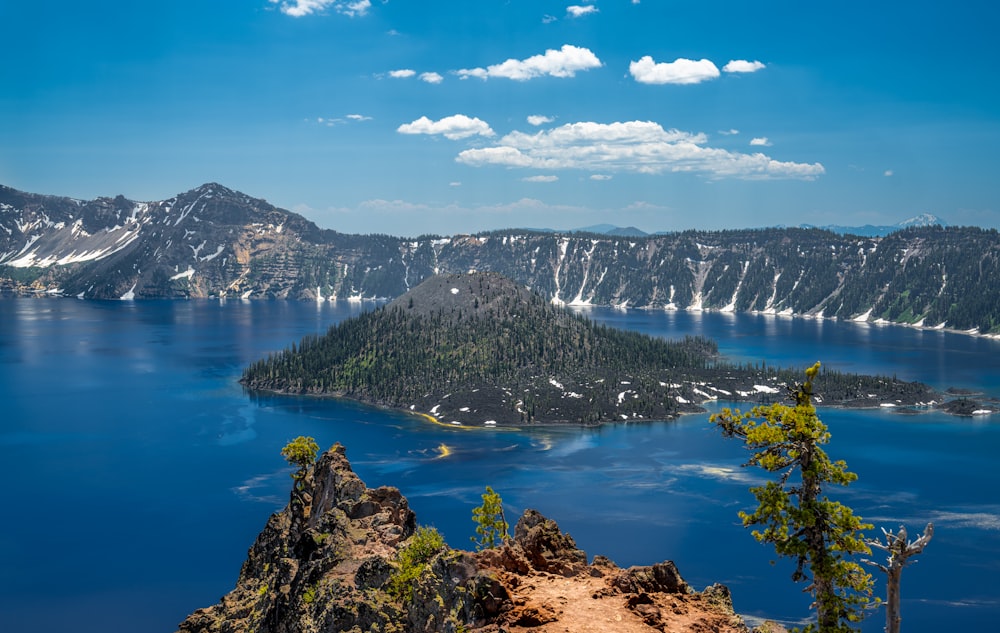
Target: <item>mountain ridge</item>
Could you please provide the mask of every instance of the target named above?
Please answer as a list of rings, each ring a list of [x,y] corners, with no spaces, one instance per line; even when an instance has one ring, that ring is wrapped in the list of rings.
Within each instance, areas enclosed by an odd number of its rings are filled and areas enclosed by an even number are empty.
[[[629,308],[733,311],[905,324],[977,333],[1000,333],[1000,241],[995,230],[934,226],[904,229],[882,237],[842,235],[819,229],[785,228],[682,232],[646,237],[551,233],[507,230],[468,235],[399,238],[386,235],[349,235],[321,228],[304,217],[212,182],[161,202],[132,202],[120,196],[87,201],[25,193],[0,186],[0,291],[104,299],[211,297],[362,300],[395,298],[436,272],[497,271],[563,305]]]

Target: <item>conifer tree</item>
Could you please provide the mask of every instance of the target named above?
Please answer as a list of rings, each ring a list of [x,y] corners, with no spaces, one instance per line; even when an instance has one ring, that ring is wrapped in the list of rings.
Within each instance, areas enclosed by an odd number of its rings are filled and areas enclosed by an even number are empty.
[[[807,589],[814,598],[817,622],[806,627],[805,632],[836,633],[855,630],[851,624],[860,621],[872,591],[872,579],[858,563],[848,559],[854,554],[871,552],[860,531],[873,527],[865,523],[848,507],[827,497],[823,490],[830,484],[846,486],[857,478],[843,461],[832,461],[821,446],[829,442],[830,434],[818,417],[812,401],[814,380],[821,366],[818,362],[806,371],[806,381],[790,389],[794,407],[779,403],[756,407],[748,413],[727,409],[710,417],[726,437],[742,439],[752,455],[745,465],[758,466],[769,472],[778,474],[778,479],[750,489],[759,504],[752,512],[739,512],[745,527],[761,526],[751,532],[758,541],[773,544],[778,555],[796,560],[793,581],[810,581]]]
[[[312,437],[299,436],[287,444],[281,451],[281,453],[288,463],[294,466],[298,466],[298,470],[292,473],[292,477],[295,482],[295,488],[300,489],[303,483],[309,468],[315,460],[318,452],[318,445]]]
[[[482,495],[483,505],[473,509],[473,521],[477,524],[476,531],[477,537],[472,537],[472,541],[477,544],[477,549],[486,549],[496,547],[509,538],[508,532],[509,526],[505,519],[501,496],[487,485],[486,492]]]

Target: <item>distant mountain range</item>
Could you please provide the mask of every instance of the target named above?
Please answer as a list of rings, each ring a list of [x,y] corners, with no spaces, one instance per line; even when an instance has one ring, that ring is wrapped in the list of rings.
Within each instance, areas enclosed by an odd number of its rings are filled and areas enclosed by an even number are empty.
[[[497,271],[559,304],[629,308],[734,311],[904,323],[988,333],[1000,331],[1000,240],[995,230],[934,225],[900,229],[885,236],[867,236],[807,228],[683,232],[649,236],[602,234],[592,229],[578,234],[515,229],[477,234],[413,239],[379,235],[357,236],[321,229],[301,216],[218,184],[208,184],[159,202],[136,202],[120,197],[88,201],[26,193],[0,186],[0,292],[57,294],[102,299],[217,297],[363,300],[397,297],[437,272]]]
[[[871,237],[880,236],[885,236],[897,231],[913,228],[936,226],[947,227],[948,223],[932,214],[924,213],[893,225],[868,225],[849,227],[834,225],[825,225],[820,228],[844,235],[846,234]],[[814,228],[810,225],[801,225],[801,228]]]
[[[817,228],[844,235],[848,234],[868,237],[885,236],[891,233],[909,228],[933,226],[948,226],[948,223],[932,214],[924,213],[893,225],[878,225],[850,226],[830,225],[818,226],[807,224],[799,225],[799,228]],[[632,226],[626,227],[620,227],[610,224],[598,224],[569,230],[541,229],[524,229],[538,232],[553,233],[591,233],[603,235],[623,237],[646,237],[656,235],[666,235],[671,232],[664,232],[648,233]]]

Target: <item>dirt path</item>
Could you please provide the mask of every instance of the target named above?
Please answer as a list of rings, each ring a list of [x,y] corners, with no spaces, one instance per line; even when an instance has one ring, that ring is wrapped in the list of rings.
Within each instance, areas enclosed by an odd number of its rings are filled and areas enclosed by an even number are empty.
[[[711,595],[686,593],[672,594],[623,593],[615,585],[613,572],[602,576],[578,575],[569,578],[545,573],[534,573],[507,580],[517,584],[510,595],[515,607],[509,618],[510,625],[506,630],[512,633],[649,633],[653,631],[676,633],[748,633],[745,624],[723,605],[713,601]]]

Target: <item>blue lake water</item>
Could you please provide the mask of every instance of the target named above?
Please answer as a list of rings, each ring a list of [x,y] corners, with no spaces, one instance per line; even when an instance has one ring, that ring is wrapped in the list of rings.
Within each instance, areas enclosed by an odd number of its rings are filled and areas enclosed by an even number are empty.
[[[791,566],[754,541],[735,514],[753,502],[746,488],[762,475],[739,467],[746,454],[737,442],[723,440],[701,414],[675,421],[581,429],[472,430],[431,425],[415,417],[331,400],[249,396],[236,382],[245,364],[366,308],[357,305],[278,302],[88,302],[72,300],[4,299],[0,309],[0,631],[171,631],[189,612],[215,602],[232,587],[248,548],[270,514],[284,505],[290,480],[279,449],[296,435],[313,435],[323,447],[343,442],[356,470],[369,486],[395,485],[407,495],[420,523],[435,525],[454,547],[466,547],[473,532],[471,512],[486,484],[501,492],[511,517],[532,506],[560,523],[590,555],[605,554],[623,566],[674,559],[687,580],[698,588],[716,581],[730,585],[738,612],[793,622],[808,616],[808,600],[789,578]],[[904,631],[992,630],[1000,613],[1000,468],[1000,419],[821,409],[834,437],[827,450],[861,477],[851,488],[830,492],[876,525],[894,529],[904,522],[914,534],[932,520],[937,532],[923,557],[903,574]],[[668,337],[699,333],[716,339],[727,358],[806,368],[817,359],[836,370],[895,374],[943,388],[954,386],[1000,393],[1000,341],[906,328],[745,315],[593,310],[587,314],[610,325]],[[884,616],[878,611],[864,624],[864,632],[882,631]],[[454,450],[448,458],[438,457],[442,442]]]

